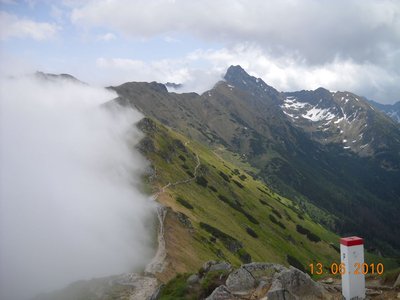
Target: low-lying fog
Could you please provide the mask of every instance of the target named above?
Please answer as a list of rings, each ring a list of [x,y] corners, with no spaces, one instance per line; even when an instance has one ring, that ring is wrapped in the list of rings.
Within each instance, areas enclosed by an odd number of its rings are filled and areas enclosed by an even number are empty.
[[[128,110],[110,113],[99,105],[117,96],[110,91],[64,80],[50,81],[31,76],[11,79],[1,79],[0,88],[0,285],[0,299],[28,299],[38,293],[63,287],[73,281],[121,273],[141,269],[151,258],[154,253],[152,248],[154,203],[139,191],[140,177],[148,165],[145,160],[132,146],[142,137],[133,124],[142,118],[138,111]]]

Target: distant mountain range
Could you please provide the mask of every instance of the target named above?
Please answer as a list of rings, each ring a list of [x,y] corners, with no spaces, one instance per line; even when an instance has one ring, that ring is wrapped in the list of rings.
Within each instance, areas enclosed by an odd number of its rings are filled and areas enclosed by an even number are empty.
[[[362,97],[349,92],[331,92],[323,88],[312,91],[303,91],[287,93],[278,91],[260,79],[249,75],[239,66],[230,66],[223,80],[217,83],[212,89],[200,95],[193,93],[169,93],[165,85],[154,82],[129,82],[112,88],[119,94],[117,102],[124,106],[134,106],[146,116],[155,119],[191,140],[199,142],[208,147],[215,153],[235,165],[239,166],[255,178],[260,178],[275,191],[291,199],[317,222],[340,234],[357,234],[365,237],[369,248],[376,247],[391,255],[399,255],[400,242],[394,228],[400,228],[400,130],[398,124],[374,107]]]
[[[56,81],[61,80],[73,82],[74,83],[85,84],[87,84],[79,80],[73,76],[69,74],[58,74],[46,73],[38,71],[33,75],[37,78],[46,80],[51,81]]]
[[[400,101],[397,102],[393,104],[383,104],[376,102],[372,100],[368,100],[369,103],[376,108],[380,110],[386,114],[390,117],[395,121],[399,123],[400,123]]]

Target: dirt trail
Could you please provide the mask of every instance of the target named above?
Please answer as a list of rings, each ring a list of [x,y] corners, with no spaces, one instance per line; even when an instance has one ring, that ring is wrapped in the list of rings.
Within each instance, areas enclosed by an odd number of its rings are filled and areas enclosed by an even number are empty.
[[[158,237],[157,236],[158,244],[156,254],[145,268],[144,275],[133,274],[129,274],[129,285],[133,286],[134,290],[130,296],[130,300],[137,300],[150,299],[153,294],[159,289],[159,283],[155,276],[155,274],[163,271],[166,264],[166,251],[164,235],[164,222],[167,211],[165,207],[158,203],[157,214],[159,222]],[[151,196],[152,200],[156,201],[161,194],[165,192],[169,188],[182,184],[186,184],[196,179],[198,170],[200,166],[200,160],[198,155],[196,154],[197,163],[193,172],[193,177],[186,179],[177,181],[173,183],[169,182],[164,186],[159,189],[160,190]]]
[[[158,248],[156,254],[147,266],[146,265],[145,272],[155,275],[153,274],[163,271],[165,266],[166,252],[164,234],[164,222],[166,213],[166,209],[162,205],[158,203],[157,213],[159,222],[158,239]],[[196,155],[197,164],[194,169],[193,173],[193,177],[184,180],[180,180],[172,183],[170,182],[164,186],[160,188],[160,190],[152,196],[153,200],[157,200],[160,195],[165,192],[168,188],[176,186],[182,184],[186,184],[196,179],[199,166],[200,166],[200,160],[197,154]]]
[[[166,214],[166,210],[164,206],[159,205],[157,209],[157,214],[159,222],[158,236],[157,238],[158,242],[158,246],[156,254],[147,266],[146,265],[145,272],[147,274],[156,274],[157,272],[161,272],[163,271],[165,266],[166,252],[165,242],[164,235],[164,222]]]

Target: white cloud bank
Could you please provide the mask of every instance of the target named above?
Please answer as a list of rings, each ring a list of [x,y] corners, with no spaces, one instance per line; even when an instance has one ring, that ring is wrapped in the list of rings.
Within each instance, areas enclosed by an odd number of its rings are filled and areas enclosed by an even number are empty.
[[[38,41],[43,40],[50,39],[56,36],[56,35],[61,28],[58,25],[45,22],[36,22],[32,20],[25,18],[21,18],[15,15],[6,12],[0,11],[0,39],[5,40],[11,38],[30,38]]]
[[[108,112],[98,105],[113,98],[114,94],[108,91],[70,82],[50,82],[29,78],[1,80],[0,85],[0,249],[0,299],[22,299],[31,297],[36,293],[62,287],[73,281],[137,270],[143,267],[155,251],[151,249],[153,232],[154,203],[137,190],[141,175],[147,166],[146,161],[133,147],[141,136],[132,123],[142,118],[137,111]]]
[[[200,48],[198,52],[199,59],[188,60],[186,56],[180,59],[157,61],[139,61],[133,57],[103,57],[96,62],[103,67],[121,71],[120,78],[135,80],[141,72],[143,80],[147,80],[149,74],[155,75],[149,80],[156,80],[164,74],[162,81],[181,77],[185,73],[187,82],[194,82],[193,73],[206,78],[207,86],[211,85],[207,78],[217,78],[230,64],[221,65],[221,61],[243,62],[244,67],[251,72],[258,73],[264,80],[280,89],[312,88],[322,86],[330,89],[353,90],[360,94],[379,101],[389,103],[400,99],[400,89],[397,84],[400,77],[400,5],[396,0],[347,0],[331,1],[309,0],[264,0],[244,1],[240,0],[198,1],[173,0],[169,1],[151,0],[131,1],[127,0],[102,0],[87,2],[74,7],[71,14],[71,21],[78,26],[116,31],[123,35],[141,39],[162,38],[181,39],[187,35],[222,46],[209,50]],[[199,65],[200,60],[210,61],[209,65]],[[136,68],[139,74],[133,74]],[[178,64],[171,67],[171,62]],[[131,79],[126,78],[131,74]]]
[[[175,0],[171,1],[149,0],[130,1],[126,0],[97,0],[88,2],[73,10],[71,17],[73,23],[86,26],[111,28],[132,36],[146,37],[175,33],[189,33],[207,40],[212,40],[226,44],[231,43],[253,42],[261,46],[276,57],[286,53],[298,54],[311,63],[319,63],[333,60],[338,56],[345,59],[351,58],[356,61],[369,61],[377,63],[385,59],[386,53],[393,53],[397,51],[400,40],[400,7],[396,0],[367,0],[363,1],[351,0],[328,1],[312,0],[257,0],[251,1],[213,0],[197,1]]]

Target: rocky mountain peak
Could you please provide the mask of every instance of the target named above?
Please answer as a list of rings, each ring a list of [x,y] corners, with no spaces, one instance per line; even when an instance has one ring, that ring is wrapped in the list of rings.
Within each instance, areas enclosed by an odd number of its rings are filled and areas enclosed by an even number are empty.
[[[236,87],[253,95],[263,98],[267,95],[267,96],[271,97],[276,97],[280,94],[278,91],[264,82],[261,78],[257,78],[248,74],[240,65],[235,66],[231,66],[228,68],[224,78],[227,83]]]
[[[227,70],[226,75],[225,73],[224,79],[228,81],[234,81],[240,79],[246,79],[251,77],[240,65],[236,65],[236,66],[231,65]]]
[[[323,97],[330,97],[331,95],[331,91],[328,90],[322,87],[318,87],[320,88],[317,88],[314,92],[320,96]]]

